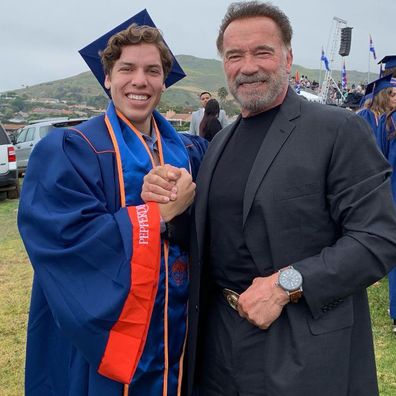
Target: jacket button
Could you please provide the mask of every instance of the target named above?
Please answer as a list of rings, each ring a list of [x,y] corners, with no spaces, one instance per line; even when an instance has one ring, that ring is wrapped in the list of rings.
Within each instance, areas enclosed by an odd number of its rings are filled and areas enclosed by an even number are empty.
[[[198,305],[195,305],[195,309],[197,313],[199,310],[199,309]]]

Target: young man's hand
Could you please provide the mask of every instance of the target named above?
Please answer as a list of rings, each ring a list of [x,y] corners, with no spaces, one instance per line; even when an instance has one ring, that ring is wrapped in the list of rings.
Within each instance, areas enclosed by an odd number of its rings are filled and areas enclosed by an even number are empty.
[[[155,167],[145,176],[141,196],[145,202],[153,201],[159,203],[161,215],[164,221],[168,222],[178,215],[184,212],[193,202],[195,195],[195,185],[190,174],[183,168],[177,168],[170,165]]]
[[[144,184],[143,182],[141,197],[144,202],[150,202],[165,203],[176,200],[177,196],[177,191],[176,182],[181,176],[182,170],[179,168],[166,164],[167,165],[154,167],[144,178]]]

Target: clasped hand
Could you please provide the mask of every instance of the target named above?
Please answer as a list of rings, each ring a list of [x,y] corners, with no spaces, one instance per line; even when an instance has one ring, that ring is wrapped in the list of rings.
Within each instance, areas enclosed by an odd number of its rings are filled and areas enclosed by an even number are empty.
[[[193,202],[195,195],[195,190],[196,186],[192,179],[191,175],[183,168],[179,168],[166,164],[167,165],[154,167],[144,178],[141,196],[144,202],[155,202],[159,203],[161,215],[164,221],[168,222],[178,215],[184,212]]]

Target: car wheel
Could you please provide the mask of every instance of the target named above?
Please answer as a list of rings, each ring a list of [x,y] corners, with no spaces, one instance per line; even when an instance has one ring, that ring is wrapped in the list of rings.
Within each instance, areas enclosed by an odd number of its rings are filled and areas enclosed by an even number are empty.
[[[10,199],[18,199],[20,195],[20,190],[19,181],[18,179],[16,186],[16,188],[7,192],[7,198]]]

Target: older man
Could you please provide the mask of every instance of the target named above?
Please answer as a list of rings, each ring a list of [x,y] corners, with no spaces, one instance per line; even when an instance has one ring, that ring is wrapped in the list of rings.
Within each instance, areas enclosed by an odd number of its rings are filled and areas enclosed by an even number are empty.
[[[291,46],[292,30],[287,16],[275,6],[254,1],[231,4],[220,27],[217,45],[223,60],[229,89],[241,106],[241,117],[216,136],[206,154],[197,179],[190,285],[187,387],[189,396],[195,390],[206,396],[372,396],[378,394],[369,310],[365,288],[385,275],[396,262],[396,217],[390,193],[390,166],[379,153],[366,123],[348,111],[301,100],[287,85],[293,57]],[[157,199],[171,187],[165,179],[157,184],[144,186],[144,199]],[[159,169],[157,175],[167,176]]]

